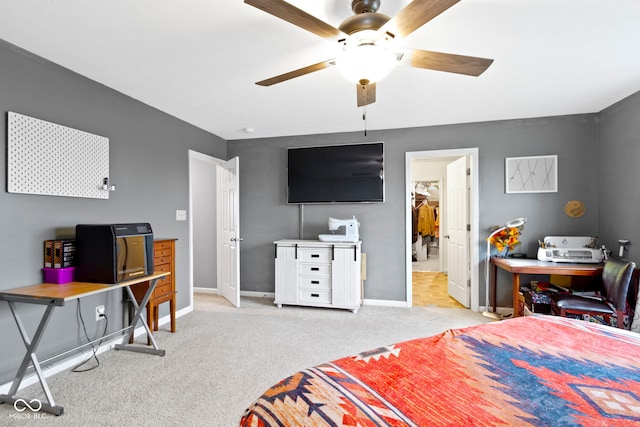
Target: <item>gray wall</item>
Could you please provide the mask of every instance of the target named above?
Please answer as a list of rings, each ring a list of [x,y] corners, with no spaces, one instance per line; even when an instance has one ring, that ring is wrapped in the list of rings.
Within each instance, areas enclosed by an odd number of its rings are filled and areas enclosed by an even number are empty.
[[[188,222],[175,222],[175,209],[188,209],[188,148],[220,158],[226,158],[226,142],[222,139],[58,66],[0,41],[0,125],[3,131],[2,140],[6,142],[6,127],[7,111],[12,111],[107,137],[110,141],[110,179],[118,188],[107,200],[14,194],[6,193],[6,173],[0,174],[0,217],[2,229],[0,290],[41,283],[42,251],[43,240],[55,237],[58,229],[73,228],[78,223],[150,222],[157,237],[178,237],[176,262],[177,308],[184,308],[189,302],[188,263]],[[74,347],[84,340],[76,315],[77,302],[73,301],[56,310],[41,345],[40,360]],[[24,348],[6,303],[0,303],[0,384],[11,380],[23,354]],[[110,331],[123,324],[120,310],[121,292],[112,292],[106,295],[84,298],[81,303],[89,334],[95,336],[104,324],[95,322],[95,305],[105,304],[110,318]],[[21,305],[19,309],[29,330],[33,331],[42,311],[41,307]],[[6,165],[6,148],[0,151],[1,164]],[[168,309],[164,303],[161,314],[165,315]]]
[[[188,305],[188,222],[175,222],[175,210],[188,208],[188,148],[219,158],[240,157],[242,252],[241,286],[243,291],[273,292],[273,240],[298,237],[298,207],[285,204],[285,169],[286,147],[385,140],[386,196],[385,204],[305,206],[305,239],[326,231],[328,217],[359,217],[364,250],[368,255],[368,276],[364,296],[369,299],[405,301],[405,245],[404,154],[408,151],[479,147],[480,232],[488,232],[490,227],[515,217],[528,216],[521,250],[534,257],[538,239],[552,234],[598,235],[611,248],[617,248],[616,239],[627,238],[632,242],[629,258],[637,261],[640,232],[634,225],[638,196],[638,161],[640,157],[640,95],[636,94],[597,114],[491,122],[369,132],[368,138],[361,133],[348,133],[227,142],[74,73],[0,42],[0,119],[6,141],[6,111],[14,111],[110,138],[110,176],[117,189],[108,200],[81,199],[0,193],[0,217],[3,227],[0,255],[2,269],[1,290],[40,282],[42,240],[53,237],[57,231],[81,223],[149,221],[158,237],[177,237],[177,263],[178,309]],[[504,193],[504,157],[555,154],[559,157],[559,193],[510,195]],[[75,301],[55,312],[39,354],[41,360],[84,342],[76,316]],[[24,349],[6,305],[0,311],[0,384],[11,380]],[[101,330],[93,319],[95,306],[104,303],[115,327],[121,325],[120,296],[116,293],[83,299],[82,310],[92,336]],[[587,209],[585,216],[574,220],[563,213],[568,200],[583,200]],[[23,305],[20,310],[28,329],[33,330],[43,308]],[[511,302],[508,276],[499,277],[499,304]],[[2,187],[6,188],[6,174],[1,174]],[[6,150],[1,150],[2,163],[6,163]]]
[[[537,241],[547,235],[592,235],[597,233],[597,175],[598,115],[570,116],[465,124],[369,132],[367,138],[361,133],[304,136],[258,140],[238,140],[228,142],[228,156],[240,156],[241,233],[244,238],[241,254],[241,282],[243,291],[274,291],[273,240],[298,237],[299,211],[297,206],[286,204],[286,147],[374,141],[385,141],[386,202],[382,204],[305,205],[305,239],[315,239],[318,233],[326,232],[328,216],[341,218],[356,215],[361,224],[360,234],[363,241],[363,250],[367,255],[368,278],[365,284],[365,298],[396,301],[405,301],[405,152],[414,151],[479,147],[480,232],[488,234],[490,227],[523,215],[529,219],[522,237],[524,242],[519,250],[533,257],[537,254]],[[504,194],[504,157],[558,154],[559,167],[559,191],[555,193],[521,194]],[[574,219],[564,215],[564,204],[570,200],[582,200],[588,209],[583,217]],[[500,277],[499,303],[510,305],[511,298],[509,277]],[[480,255],[484,257],[485,245],[480,244]],[[481,295],[485,294],[481,282]]]
[[[620,238],[630,240],[629,250],[625,257],[640,264],[640,228],[637,223],[640,215],[640,92],[615,104],[603,111],[601,115],[600,135],[601,143],[598,150],[597,184],[595,188],[599,195],[599,218],[598,223],[601,241],[617,255],[619,246],[617,242]]]

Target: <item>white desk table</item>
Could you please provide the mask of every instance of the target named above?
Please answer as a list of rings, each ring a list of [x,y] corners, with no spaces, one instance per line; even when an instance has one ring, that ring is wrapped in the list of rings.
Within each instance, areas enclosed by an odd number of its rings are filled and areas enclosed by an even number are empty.
[[[145,319],[141,315],[159,279],[171,274],[167,272],[161,272],[140,277],[116,284],[108,284],[81,282],[71,282],[64,284],[53,284],[45,283],[7,290],[0,291],[0,300],[7,301],[26,348],[26,352],[8,393],[0,396],[0,403],[15,403],[19,398],[16,394],[30,364],[33,366],[48,402],[42,402],[41,410],[60,416],[63,412],[63,407],[56,405],[37,358],[36,351],[55,307],[62,306],[68,301],[115,290],[125,288],[135,309],[135,313],[131,323],[128,327],[128,333],[123,339],[121,344],[117,344],[114,348],[120,350],[134,351],[164,356],[165,351],[158,348],[157,344]],[[32,339],[30,338],[15,306],[16,303],[47,305]],[[129,343],[138,321],[141,321],[146,331],[148,339],[152,344],[154,348]],[[130,286],[146,281],[150,281],[150,285],[139,305]],[[31,399],[22,399],[28,401]]]

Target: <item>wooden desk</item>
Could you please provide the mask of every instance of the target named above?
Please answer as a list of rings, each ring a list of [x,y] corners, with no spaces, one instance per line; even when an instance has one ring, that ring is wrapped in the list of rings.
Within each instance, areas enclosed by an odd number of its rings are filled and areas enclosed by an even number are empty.
[[[518,311],[520,286],[520,275],[525,274],[540,275],[545,274],[577,276],[589,276],[594,277],[601,276],[605,264],[571,263],[560,263],[527,259],[505,258],[492,257],[490,261],[492,266],[491,273],[491,284],[494,297],[493,312],[496,312],[497,269],[499,268],[512,274],[512,289],[513,297],[514,317],[521,315]]]
[[[41,410],[57,415],[61,415],[64,407],[56,405],[43,373],[36,355],[36,351],[55,307],[64,306],[67,301],[115,290],[125,288],[135,308],[135,315],[121,344],[117,344],[114,348],[120,350],[134,351],[164,356],[165,351],[159,349],[146,321],[141,315],[151,296],[158,280],[170,274],[166,272],[160,272],[115,284],[107,284],[80,282],[72,282],[64,284],[53,284],[45,283],[7,290],[0,291],[0,300],[7,301],[26,348],[26,352],[8,393],[0,396],[0,403],[14,403],[20,399],[16,394],[30,364],[33,366],[48,402],[42,402]],[[15,303],[22,303],[47,305],[32,339],[28,334],[20,317],[15,307]],[[128,343],[133,334],[135,327],[140,320],[147,333],[148,340],[153,344],[153,348]],[[140,304],[137,303],[130,286],[149,280],[150,285]],[[28,402],[32,399],[21,399]]]

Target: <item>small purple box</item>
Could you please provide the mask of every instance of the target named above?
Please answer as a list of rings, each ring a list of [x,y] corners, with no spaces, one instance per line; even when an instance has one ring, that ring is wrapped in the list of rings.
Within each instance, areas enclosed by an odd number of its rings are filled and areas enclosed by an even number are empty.
[[[46,267],[42,269],[43,271],[44,282],[47,283],[62,284],[74,281],[74,273],[75,267],[55,268],[46,268]]]

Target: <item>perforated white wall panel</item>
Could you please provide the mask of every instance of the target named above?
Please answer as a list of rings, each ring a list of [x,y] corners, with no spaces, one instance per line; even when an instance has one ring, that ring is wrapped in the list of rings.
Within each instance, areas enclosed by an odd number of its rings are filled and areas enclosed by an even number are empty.
[[[8,127],[7,192],[17,193],[109,199],[109,191],[102,188],[104,178],[109,177],[109,139],[103,137],[12,112],[9,112]]]

